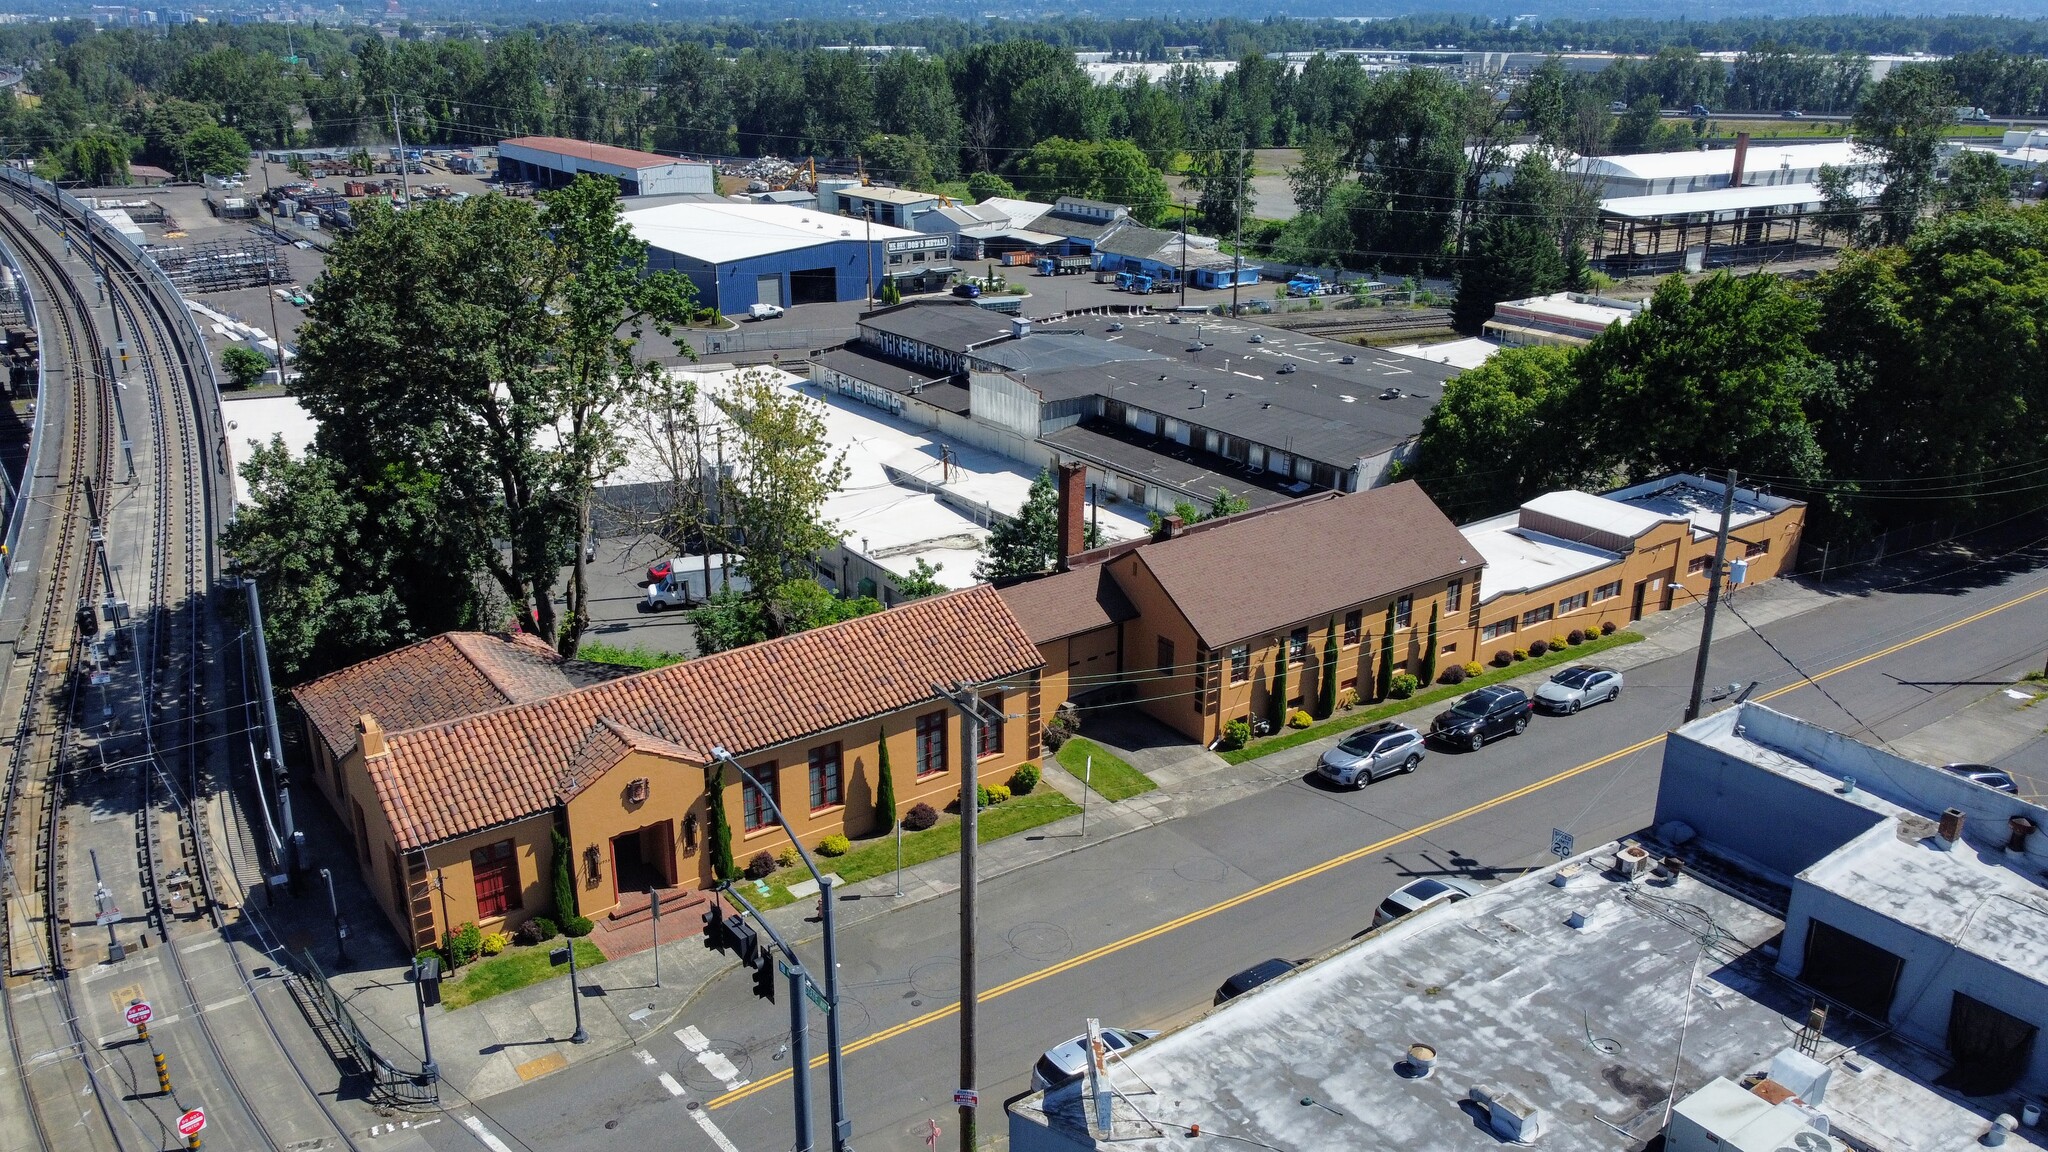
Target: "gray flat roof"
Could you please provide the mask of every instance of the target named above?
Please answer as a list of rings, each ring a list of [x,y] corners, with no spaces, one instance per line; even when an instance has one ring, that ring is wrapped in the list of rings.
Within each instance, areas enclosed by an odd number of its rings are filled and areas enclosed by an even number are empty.
[[[927,369],[863,350],[858,344],[829,350],[812,358],[812,362],[894,393],[915,397],[921,402],[965,416],[969,410],[969,389],[953,383],[949,376],[933,374]]]
[[[1085,325],[1087,336],[1154,354],[1142,360],[1028,371],[1023,383],[1048,401],[1098,394],[1340,467],[1396,447],[1416,436],[1453,370],[1438,364],[1239,321],[1210,319],[1173,325],[1162,317],[1122,318],[1123,331],[1109,333],[1106,319]],[[1297,366],[1291,374],[1276,371],[1285,362]],[[1198,354],[1186,350],[1198,340],[1205,345]],[[1397,398],[1381,399],[1390,388],[1400,390]],[[1035,334],[1017,343],[1024,347],[1041,337]],[[1345,354],[1356,358],[1351,366],[1340,363]],[[1255,332],[1264,342],[1249,343]]]
[[[1160,443],[1156,438],[1117,435],[1120,429],[1092,422],[1065,427],[1041,438],[1041,442],[1059,449],[1072,456],[1189,493],[1192,501],[1201,504],[1220,488],[1244,499],[1252,509],[1282,503],[1311,490],[1304,483],[1296,493],[1276,490],[1271,475],[1254,478],[1229,460],[1182,447],[1178,454],[1167,454],[1147,445]]]
[[[1086,333],[1068,330],[1045,331],[1035,329],[1030,337],[975,349],[971,359],[1027,375],[1087,368],[1096,368],[1115,363],[1141,361],[1162,361],[1166,358],[1136,345],[1112,343]]]
[[[936,194],[900,188],[877,186],[839,188],[835,193],[843,198],[856,198],[903,205],[911,205],[928,202],[934,202],[940,197]]]
[[[961,300],[947,300],[906,304],[862,315],[857,322],[862,327],[916,341],[960,354],[980,344],[1006,339],[1012,331],[1009,317]]]

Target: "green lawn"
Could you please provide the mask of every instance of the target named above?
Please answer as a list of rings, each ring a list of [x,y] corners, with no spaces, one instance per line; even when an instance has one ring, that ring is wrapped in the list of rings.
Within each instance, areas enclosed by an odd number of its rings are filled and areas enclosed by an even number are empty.
[[[1096,793],[1113,802],[1154,790],[1158,787],[1151,779],[1097,743],[1081,737],[1072,737],[1064,743],[1057,754],[1058,763],[1079,781],[1087,773],[1092,782],[1090,786]],[[1088,767],[1092,757],[1092,772]]]
[[[562,943],[558,940],[532,946],[509,950],[497,956],[478,960],[463,968],[456,977],[444,980],[442,984],[442,1004],[445,1009],[453,1010],[566,973],[567,965],[557,968],[550,963],[550,952]],[[576,939],[574,943],[577,965],[580,971],[605,963],[606,958],[596,945],[587,939]]]
[[[1079,812],[1079,807],[1051,788],[1042,786],[1031,794],[982,809],[979,816],[977,843],[985,843],[1047,824]],[[856,842],[854,849],[834,859],[813,853],[821,870],[836,874],[843,883],[854,883],[891,872],[897,867],[896,840],[892,833]],[[938,824],[927,830],[902,833],[902,865],[907,867],[958,853],[961,843],[959,818],[943,814]],[[747,900],[758,907],[771,908],[791,903],[788,886],[811,878],[800,865],[779,870],[768,877],[769,893],[762,897],[752,881],[737,882]],[[788,841],[779,839],[772,849],[778,851]],[[736,861],[744,867],[744,857]]]
[[[1291,729],[1269,737],[1256,738],[1244,748],[1219,753],[1228,763],[1237,764],[1341,733],[1350,729],[1450,699],[1480,687],[1560,665],[1582,662],[1597,652],[1643,640],[1642,635],[1628,630],[1611,634],[1498,668],[1489,665],[1483,674],[1456,685],[1436,685],[1404,700],[1390,700],[1369,708],[1356,708],[1304,729]]]

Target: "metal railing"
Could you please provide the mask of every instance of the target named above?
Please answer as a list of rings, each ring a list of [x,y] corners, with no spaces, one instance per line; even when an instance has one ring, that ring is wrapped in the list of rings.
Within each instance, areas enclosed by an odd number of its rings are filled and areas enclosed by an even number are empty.
[[[439,1102],[438,1079],[427,1077],[421,1069],[402,1067],[380,1055],[355,1021],[351,1011],[310,951],[290,954],[317,1006],[328,1018],[327,1022],[365,1074],[371,1078],[376,1093],[389,1102],[405,1106],[431,1105]]]

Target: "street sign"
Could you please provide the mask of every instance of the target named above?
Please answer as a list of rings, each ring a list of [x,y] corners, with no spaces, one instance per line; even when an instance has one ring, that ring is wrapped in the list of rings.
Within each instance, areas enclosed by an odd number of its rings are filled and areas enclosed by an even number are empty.
[[[206,1119],[203,1109],[195,1108],[181,1115],[177,1123],[177,1130],[180,1136],[188,1138],[195,1136],[206,1128]]]
[[[953,1098],[955,1105],[961,1107],[978,1107],[978,1092],[971,1089],[959,1089],[954,1093]]]
[[[1560,859],[1567,859],[1573,854],[1574,838],[1571,834],[1561,829],[1553,828],[1551,847],[1552,853]]]
[[[807,998],[819,1011],[829,1013],[831,1009],[829,1002],[822,991],[812,982],[807,979],[804,983],[803,990]]]
[[[152,1007],[146,1002],[138,1001],[131,1004],[125,1012],[126,1021],[131,1025],[139,1027],[148,1023],[153,1017]]]
[[[110,926],[120,923],[124,918],[121,912],[109,902],[106,907],[101,910],[96,917],[96,926]]]

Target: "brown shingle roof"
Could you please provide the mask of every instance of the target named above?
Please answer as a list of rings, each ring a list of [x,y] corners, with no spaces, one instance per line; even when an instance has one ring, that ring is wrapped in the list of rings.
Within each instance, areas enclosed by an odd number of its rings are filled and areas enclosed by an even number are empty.
[[[527,703],[570,691],[574,686],[561,670],[562,658],[546,643],[528,634],[451,633],[439,635],[330,674],[293,690],[293,695],[337,760],[357,744],[356,726],[362,714],[373,714],[387,732],[410,729],[511,704]]]
[[[1137,549],[1138,555],[1209,648],[1217,648],[1334,610],[1395,594],[1431,580],[1479,570],[1482,560],[1472,545],[1412,481],[1397,485],[1269,510]]]
[[[1053,574],[1001,588],[1000,593],[1033,642],[1039,644],[1135,618],[1138,614],[1103,565],[1091,565]]]
[[[581,790],[594,763],[624,746],[618,731],[593,740],[606,721],[668,745],[705,750],[719,744],[738,756],[936,699],[932,685],[961,680],[989,683],[1040,667],[1036,646],[993,588],[984,585],[916,602],[855,620],[622,678],[552,697],[389,734],[390,755],[368,763],[371,778],[402,850],[411,850],[546,811],[563,794]]]

